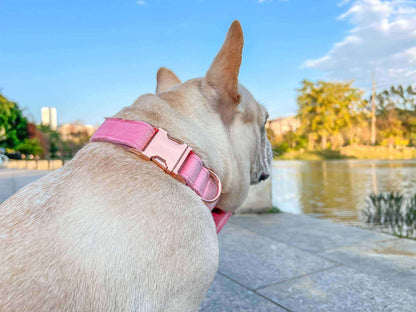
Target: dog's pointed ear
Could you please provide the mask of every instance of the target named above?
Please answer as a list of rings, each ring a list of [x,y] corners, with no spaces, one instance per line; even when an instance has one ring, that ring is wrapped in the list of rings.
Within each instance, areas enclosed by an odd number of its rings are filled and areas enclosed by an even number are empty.
[[[181,83],[180,79],[176,76],[174,72],[167,68],[163,67],[160,67],[157,73],[157,80],[156,93],[160,93],[165,91],[171,88],[176,85]]]
[[[240,96],[238,92],[238,76],[242,58],[242,52],[244,43],[243,32],[240,24],[237,20],[232,23],[229,29],[224,42],[220,50],[214,60],[205,77],[209,85],[216,89],[219,93],[220,101],[229,105],[237,106],[240,101]]]

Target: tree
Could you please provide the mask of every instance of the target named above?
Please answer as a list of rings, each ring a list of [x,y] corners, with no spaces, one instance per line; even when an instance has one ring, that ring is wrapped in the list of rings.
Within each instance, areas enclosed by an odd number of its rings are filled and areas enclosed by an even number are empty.
[[[69,157],[73,157],[82,147],[88,143],[91,137],[91,133],[86,126],[85,126],[80,122],[75,122],[71,124],[66,124],[62,126],[59,131],[61,135],[63,142],[63,149],[64,155],[62,156]]]
[[[378,103],[377,112],[379,120],[378,125],[380,128],[381,132],[379,136],[382,143],[390,146],[397,145],[406,145],[410,142],[416,145],[416,90],[414,90],[412,86],[404,87],[400,85],[398,86],[392,86],[388,89],[384,90],[378,94],[376,98]]]
[[[298,114],[301,121],[301,131],[309,136],[309,138],[321,138],[321,149],[327,149],[328,136],[339,136],[341,129],[348,128],[352,130],[353,125],[363,118],[363,109],[366,103],[362,98],[362,91],[351,86],[352,82],[331,82],[319,81],[316,83],[307,80],[303,80],[301,89],[298,89],[299,95],[297,96]]]
[[[18,144],[25,140],[29,136],[27,124],[28,124],[27,119],[23,115],[22,110],[18,107],[17,103],[8,100],[7,98],[0,94],[0,147],[15,149]]]
[[[41,125],[40,124],[39,129],[42,133],[46,141],[47,148],[48,152],[45,157],[52,159],[59,158],[63,156],[63,142],[61,137],[58,131],[54,130],[52,130],[49,126]]]
[[[42,147],[40,145],[39,140],[35,138],[36,139],[26,139],[15,147],[15,150],[25,155],[40,155],[43,151]]]

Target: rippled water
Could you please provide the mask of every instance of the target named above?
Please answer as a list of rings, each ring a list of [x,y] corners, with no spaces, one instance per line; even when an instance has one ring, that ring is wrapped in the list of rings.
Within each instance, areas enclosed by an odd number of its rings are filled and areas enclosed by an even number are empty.
[[[360,224],[360,212],[369,193],[374,192],[385,192],[398,191],[405,194],[414,194],[416,190],[416,160],[333,160],[329,161],[274,161],[273,176],[273,204],[283,211],[294,213],[300,213],[311,214],[320,218],[329,219],[339,222],[354,224]]]

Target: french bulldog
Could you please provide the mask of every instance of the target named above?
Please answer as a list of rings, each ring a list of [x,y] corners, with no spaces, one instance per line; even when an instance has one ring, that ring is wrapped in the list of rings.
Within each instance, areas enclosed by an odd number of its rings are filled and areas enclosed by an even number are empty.
[[[83,147],[69,163],[20,190],[0,206],[0,311],[197,311],[217,271],[219,251],[216,230],[210,210],[193,190],[163,172],[152,162],[143,160],[120,146],[103,142],[92,142]],[[243,47],[243,33],[239,21],[233,21],[221,48],[205,76],[183,82],[170,70],[162,67],[157,73],[157,93],[142,95],[130,106],[124,108],[113,117],[130,120],[143,121],[166,130],[171,137],[186,142],[201,159],[206,167],[212,169],[219,177],[223,186],[218,207],[227,212],[236,210],[246,198],[249,186],[270,176],[272,152],[265,131],[267,112],[238,81]]]

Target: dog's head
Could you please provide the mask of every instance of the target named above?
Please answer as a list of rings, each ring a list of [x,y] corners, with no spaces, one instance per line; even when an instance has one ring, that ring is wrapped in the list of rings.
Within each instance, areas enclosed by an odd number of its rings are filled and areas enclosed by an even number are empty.
[[[164,115],[158,114],[155,119],[154,111],[149,114],[153,122],[167,128],[171,135],[180,139],[191,145],[207,166],[212,168],[220,177],[223,184],[223,192],[218,206],[228,211],[237,209],[245,199],[250,184],[255,184],[265,179],[270,175],[272,154],[270,144],[266,136],[265,126],[268,115],[264,107],[259,104],[245,87],[238,83],[238,74],[242,58],[243,40],[243,33],[239,21],[234,21],[229,30],[223,45],[204,78],[192,79],[182,83],[174,73],[166,68],[158,69],[156,95],[161,103],[168,103],[168,108]],[[142,97],[136,101],[136,105],[146,108],[146,99]]]

